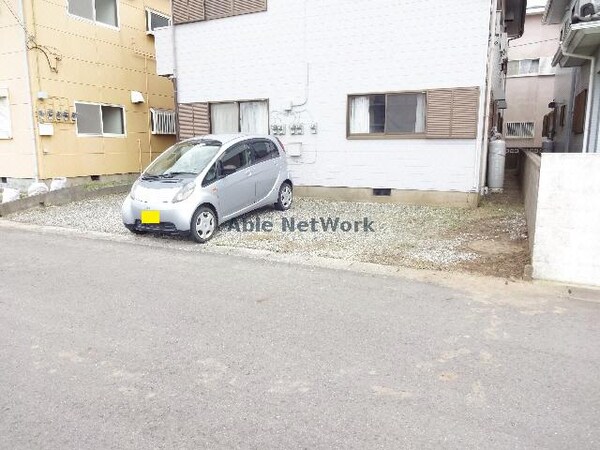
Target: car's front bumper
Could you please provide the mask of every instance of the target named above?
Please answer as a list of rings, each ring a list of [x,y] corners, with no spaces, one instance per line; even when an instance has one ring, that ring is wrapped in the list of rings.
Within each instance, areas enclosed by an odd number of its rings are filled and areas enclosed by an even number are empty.
[[[190,228],[191,218],[195,209],[193,205],[189,205],[185,202],[175,203],[163,203],[143,202],[132,199],[128,196],[124,202],[122,208],[122,219],[125,226],[131,230],[172,234],[189,232]],[[160,223],[156,224],[141,224],[141,213],[148,210],[160,212]]]

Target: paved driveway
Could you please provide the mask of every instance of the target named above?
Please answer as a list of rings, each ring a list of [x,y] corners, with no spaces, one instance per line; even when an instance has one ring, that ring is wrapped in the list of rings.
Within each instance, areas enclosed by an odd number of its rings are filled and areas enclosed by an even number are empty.
[[[600,303],[567,298],[567,289],[458,278],[453,288],[399,278],[307,267],[221,255],[21,231],[2,227],[0,233],[0,447],[10,449],[55,448],[486,448],[598,448],[600,441],[599,415]]]

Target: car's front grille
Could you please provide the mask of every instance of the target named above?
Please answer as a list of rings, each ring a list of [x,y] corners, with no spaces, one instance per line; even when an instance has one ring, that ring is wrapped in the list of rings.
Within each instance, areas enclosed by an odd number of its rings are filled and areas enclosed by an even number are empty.
[[[135,225],[135,229],[139,231],[153,232],[160,233],[179,233],[176,227],[173,223],[169,222],[161,222],[157,224],[142,224],[140,220],[136,220]]]

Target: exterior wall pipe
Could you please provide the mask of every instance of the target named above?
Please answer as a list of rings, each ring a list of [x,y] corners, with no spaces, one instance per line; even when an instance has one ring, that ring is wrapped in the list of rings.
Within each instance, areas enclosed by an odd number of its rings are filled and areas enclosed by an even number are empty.
[[[485,95],[483,117],[483,132],[481,138],[481,150],[479,154],[479,172],[475,187],[479,194],[483,194],[485,186],[487,182],[487,163],[488,159],[490,130],[489,124],[490,120],[490,113],[492,89],[493,70],[491,58],[493,53],[493,48],[497,31],[496,29],[497,19],[497,0],[492,0],[490,7],[489,39],[486,65],[485,86]]]
[[[31,125],[34,162],[34,169],[33,173],[35,182],[39,182],[40,173],[40,169],[38,147],[38,142],[36,134],[35,105],[33,94],[31,72],[31,64],[29,59],[28,42],[29,36],[27,30],[27,25],[28,25],[25,14],[25,6],[24,1],[19,1],[19,13],[20,13],[24,28],[24,40],[26,71],[28,77],[27,88],[27,95],[31,102],[30,121]]]
[[[570,53],[565,50],[561,41],[561,50],[564,56],[582,59],[590,61],[590,66],[589,83],[586,104],[585,122],[584,132],[582,153],[588,153],[590,141],[589,143],[591,120],[591,113],[593,100],[596,62],[596,57],[592,56]]]

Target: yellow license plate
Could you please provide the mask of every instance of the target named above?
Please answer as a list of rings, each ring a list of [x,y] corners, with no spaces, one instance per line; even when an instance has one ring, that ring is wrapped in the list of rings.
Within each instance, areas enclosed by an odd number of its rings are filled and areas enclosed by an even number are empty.
[[[142,224],[159,224],[160,222],[160,211],[145,210],[141,212],[141,220]]]

